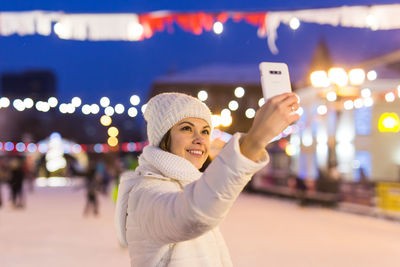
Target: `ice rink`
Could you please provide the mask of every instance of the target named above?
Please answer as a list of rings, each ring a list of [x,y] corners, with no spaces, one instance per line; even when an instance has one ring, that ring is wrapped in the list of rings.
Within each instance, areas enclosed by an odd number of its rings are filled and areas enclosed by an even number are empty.
[[[301,208],[293,201],[270,198],[265,196],[242,194],[221,226],[235,266],[277,266],[282,267],[343,266],[400,266],[400,223],[369,217],[351,214],[325,208],[315,207]],[[27,205],[25,209],[13,209],[7,199],[8,195],[3,185],[3,205],[0,209],[0,267],[92,267],[129,266],[129,259],[127,251],[119,246],[116,239],[113,223],[113,214],[114,206],[109,197],[100,196],[100,215],[84,217],[83,210],[85,199],[85,189],[75,187],[53,188],[35,188],[35,192],[27,194]]]

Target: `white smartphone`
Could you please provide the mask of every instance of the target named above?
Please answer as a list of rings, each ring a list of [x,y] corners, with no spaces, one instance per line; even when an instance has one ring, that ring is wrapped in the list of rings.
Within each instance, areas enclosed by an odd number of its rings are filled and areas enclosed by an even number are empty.
[[[285,63],[269,62],[263,62],[259,64],[261,76],[261,82],[263,94],[265,101],[277,95],[284,93],[290,92],[292,91],[288,67]]]

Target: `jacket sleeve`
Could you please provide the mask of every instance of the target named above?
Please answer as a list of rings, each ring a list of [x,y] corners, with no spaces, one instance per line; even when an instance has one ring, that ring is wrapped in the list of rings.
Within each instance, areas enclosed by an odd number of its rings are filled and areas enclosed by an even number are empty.
[[[142,187],[133,193],[132,204],[133,211],[139,227],[153,240],[163,244],[179,242],[195,238],[212,229],[217,226],[226,215],[235,200],[255,172],[259,170],[267,164],[269,160],[268,153],[261,162],[255,162],[247,158],[240,153],[239,140],[242,134],[235,134],[219,154],[208,167],[201,177],[201,178],[184,187],[182,191],[171,190],[166,192],[166,184],[169,186],[175,186],[171,183],[160,183],[155,186],[146,186]]]

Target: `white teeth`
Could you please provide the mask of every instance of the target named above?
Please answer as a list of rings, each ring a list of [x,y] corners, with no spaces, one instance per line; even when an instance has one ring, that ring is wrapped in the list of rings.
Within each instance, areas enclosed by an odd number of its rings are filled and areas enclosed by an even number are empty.
[[[188,150],[189,153],[201,155],[204,153],[202,151],[192,150]]]

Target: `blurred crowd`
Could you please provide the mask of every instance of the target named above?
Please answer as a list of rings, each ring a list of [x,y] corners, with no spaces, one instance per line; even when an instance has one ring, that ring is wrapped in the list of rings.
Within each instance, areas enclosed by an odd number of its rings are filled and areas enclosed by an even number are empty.
[[[73,157],[69,155],[64,155],[67,163],[65,167],[53,173],[47,170],[44,157],[36,158],[31,157],[20,154],[16,155],[0,155],[0,208],[9,202],[13,209],[22,209],[26,207],[27,203],[27,192],[33,193],[36,179],[41,176],[44,179],[49,179],[55,176],[64,179],[77,180],[80,182],[77,188],[85,190],[85,196],[86,200],[83,209],[83,215],[86,216],[90,214],[99,215],[99,195],[110,196],[115,202],[116,198],[120,175],[123,171],[136,169],[137,163],[137,159],[136,155],[128,154],[87,154],[87,163],[84,167]]]
[[[82,165],[76,158],[68,154],[64,154],[66,161],[66,167],[53,173],[48,171],[45,165],[46,161],[44,156],[37,158],[21,155],[0,155],[0,208],[8,201],[13,209],[22,209],[26,207],[27,200],[26,193],[34,191],[36,177],[48,179],[55,176],[80,181],[78,189],[84,190],[85,204],[82,211],[84,216],[92,215],[96,216],[100,213],[99,200],[100,196],[110,197],[115,203],[116,200],[120,174],[127,170],[133,170],[138,166],[137,154],[125,153],[120,153],[99,154],[93,153],[86,156],[86,164]],[[298,174],[286,171],[282,172],[269,166],[256,174],[247,187],[247,191],[259,191],[282,196],[286,196],[297,199],[299,205],[304,206],[314,203],[326,204],[334,207],[340,200],[370,206],[374,205],[375,184],[367,178],[364,170],[360,167],[360,180],[356,182],[345,182],[335,166],[325,169],[320,169],[316,179],[303,179]],[[3,194],[8,191],[8,194]]]

